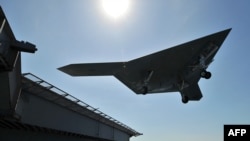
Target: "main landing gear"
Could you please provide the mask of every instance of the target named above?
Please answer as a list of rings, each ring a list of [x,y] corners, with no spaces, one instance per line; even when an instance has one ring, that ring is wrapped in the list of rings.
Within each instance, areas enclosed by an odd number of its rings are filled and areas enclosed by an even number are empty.
[[[210,79],[212,75],[211,72],[209,72],[205,70],[203,70],[200,74],[201,77],[206,79]]]
[[[142,88],[142,92],[140,92],[144,95],[148,93],[148,84],[150,80],[151,79],[154,72],[155,71],[152,70],[148,71],[147,76],[145,78],[144,83],[143,81],[144,85]]]
[[[145,95],[148,93],[148,87],[147,86],[143,86],[142,89],[142,94]]]
[[[188,104],[189,98],[187,96],[182,96],[182,103],[186,104],[187,102]]]

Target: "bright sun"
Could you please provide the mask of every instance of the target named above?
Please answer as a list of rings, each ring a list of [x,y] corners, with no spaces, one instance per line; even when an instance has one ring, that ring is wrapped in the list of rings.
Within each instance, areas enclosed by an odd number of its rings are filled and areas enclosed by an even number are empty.
[[[127,13],[128,11],[129,6],[130,2],[130,0],[102,0],[102,4],[104,9],[107,14],[114,18],[118,18]]]

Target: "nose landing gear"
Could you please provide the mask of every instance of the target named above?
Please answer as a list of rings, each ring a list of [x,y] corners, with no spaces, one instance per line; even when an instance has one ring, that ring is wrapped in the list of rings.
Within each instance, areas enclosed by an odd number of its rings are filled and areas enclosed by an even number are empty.
[[[203,70],[200,74],[201,77],[206,79],[210,79],[212,75],[211,72],[209,72],[205,70]]]

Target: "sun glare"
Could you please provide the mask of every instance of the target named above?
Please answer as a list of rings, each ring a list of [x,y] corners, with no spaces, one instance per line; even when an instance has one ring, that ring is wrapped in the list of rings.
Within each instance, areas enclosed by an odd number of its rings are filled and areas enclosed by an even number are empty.
[[[102,0],[102,4],[105,11],[108,15],[114,18],[118,18],[127,13],[128,11],[129,6],[130,2],[129,0]]]

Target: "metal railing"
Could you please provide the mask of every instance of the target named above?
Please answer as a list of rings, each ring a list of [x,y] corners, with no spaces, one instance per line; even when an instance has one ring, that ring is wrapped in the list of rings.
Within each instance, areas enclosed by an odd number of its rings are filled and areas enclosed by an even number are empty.
[[[24,73],[21,75],[26,78],[47,89],[54,92],[55,93],[71,101],[80,106],[85,108],[102,117],[117,124],[130,131],[134,133],[134,136],[138,136],[143,134],[136,131],[128,126],[119,121],[108,115],[102,112],[96,108],[93,107],[77,98],[64,91],[49,83],[45,81],[31,73]]]

